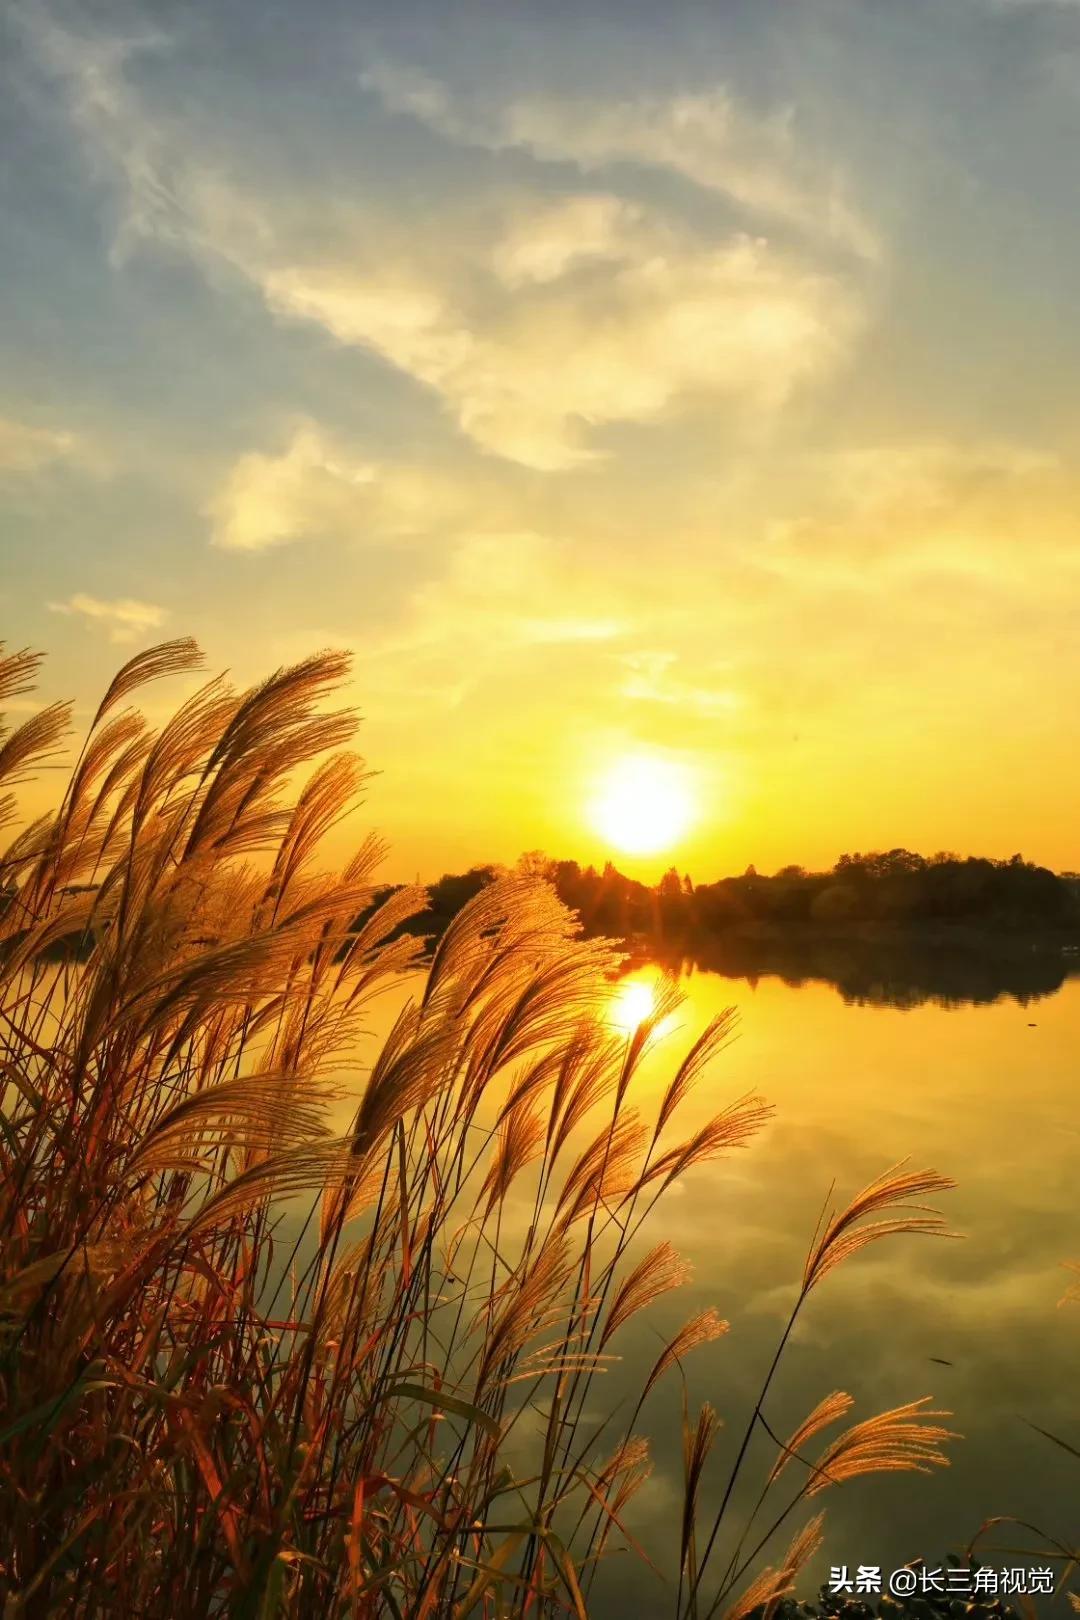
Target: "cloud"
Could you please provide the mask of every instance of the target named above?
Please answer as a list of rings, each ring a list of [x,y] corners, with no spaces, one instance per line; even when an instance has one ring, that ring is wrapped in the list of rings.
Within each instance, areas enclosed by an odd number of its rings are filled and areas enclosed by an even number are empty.
[[[670,651],[648,650],[626,655],[622,661],[627,672],[620,688],[622,696],[637,702],[677,708],[682,714],[706,719],[729,715],[743,707],[746,698],[729,684],[714,685],[684,680],[675,670],[679,655]]]
[[[610,593],[596,589],[572,593],[568,588],[568,547],[548,536],[525,530],[462,535],[453,548],[446,577],[422,586],[413,599],[410,628],[403,646],[410,649],[445,644],[457,658],[467,646],[470,657],[489,658],[515,650],[557,645],[610,641],[625,630],[625,617],[611,605]]]
[[[285,451],[277,455],[253,451],[239,458],[208,507],[215,543],[229,550],[252,551],[355,528],[372,505],[372,491],[377,475],[373,465],[340,459],[314,426],[298,427]]]
[[[69,117],[83,138],[82,153],[99,178],[122,180],[123,215],[113,248],[113,260],[121,260],[132,243],[152,236],[182,241],[191,225],[178,196],[177,165],[169,163],[165,145],[141,107],[139,97],[126,78],[126,70],[142,56],[168,50],[168,37],[148,29],[125,35],[101,32],[77,32],[56,21],[42,5],[24,9],[18,18],[28,55],[63,92]]]
[[[268,271],[261,277],[268,301],[280,312],[316,321],[344,342],[368,347],[442,396],[464,433],[485,450],[541,470],[564,470],[599,455],[589,431],[611,424],[655,422],[680,402],[728,397],[759,413],[777,411],[801,383],[832,368],[845,355],[859,323],[859,310],[841,282],[787,262],[761,240],[739,235],[717,247],[663,232],[651,253],[629,252],[596,285],[557,287],[501,305],[474,297],[470,310],[432,286],[385,281],[343,265]]]
[[[923,509],[954,503],[958,496],[991,495],[1031,477],[1055,471],[1058,459],[1050,453],[1007,443],[953,443],[941,441],[918,441],[860,447],[831,452],[817,459],[820,473],[839,493],[844,506],[857,512],[878,510],[898,503]]]
[[[574,195],[524,214],[497,244],[493,256],[493,266],[500,279],[510,287],[556,281],[575,268],[590,262],[627,260],[631,255],[631,246],[643,217],[643,209],[612,195]]]
[[[499,522],[501,508],[498,493],[469,478],[446,476],[434,467],[372,461],[309,419],[293,426],[284,448],[276,451],[251,450],[237,459],[205,510],[212,522],[212,541],[223,549],[252,552],[290,543],[326,539],[376,542],[446,532],[484,515],[488,522]]]
[[[400,215],[365,196],[324,198],[279,182],[267,189],[237,171],[251,157],[234,139],[223,150],[190,116],[140,95],[136,72],[147,52],[163,48],[157,35],[101,44],[46,30],[38,53],[65,87],[69,112],[98,163],[118,188],[120,219],[113,252],[122,259],[141,241],[184,252],[212,271],[224,265],[256,286],[275,315],[316,324],[342,343],[370,351],[435,394],[467,437],[485,451],[545,471],[572,468],[603,453],[593,435],[611,425],[653,423],[682,406],[734,401],[751,413],[776,412],[803,383],[823,375],[845,358],[860,326],[862,292],[851,283],[752,233],[713,226],[705,233],[610,195],[528,198],[481,214],[480,236],[450,238],[446,220]],[[549,131],[538,107],[513,112],[508,142],[578,151],[584,167],[649,149],[667,164],[721,185],[721,157],[744,124],[720,94],[644,115],[640,108],[576,110],[559,136],[561,109],[552,104]],[[374,85],[386,103],[455,129],[460,115],[439,86],[407,90],[384,74]],[[227,543],[250,546],[257,529],[226,525]],[[776,190],[773,209],[790,209],[803,192],[796,173],[791,200]],[[808,191],[802,205],[817,218],[822,199]],[[768,142],[796,147],[770,123]],[[751,189],[756,197],[774,195],[760,178]]]
[[[357,652],[358,669],[366,692],[377,692],[381,713],[411,719],[459,708],[479,693],[497,688],[513,716],[519,701],[534,701],[542,685],[580,681],[579,704],[583,707],[599,686],[581,673],[594,657],[606,665],[612,645],[631,629],[632,616],[604,582],[579,574],[569,544],[533,530],[492,530],[459,534],[445,546],[444,566],[438,577],[425,579],[415,587],[397,623],[383,625]]]
[[[105,470],[102,459],[85,438],[76,433],[33,426],[13,419],[0,417],[0,474],[29,475],[59,464],[71,464],[90,471]]]
[[[877,258],[881,248],[875,233],[847,197],[845,182],[835,168],[812,156],[790,106],[761,117],[741,106],[725,85],[665,97],[643,96],[616,99],[537,96],[505,101],[456,97],[449,87],[405,63],[384,59],[370,62],[360,82],[387,110],[410,116],[452,141],[496,151],[519,148],[541,161],[572,163],[587,174],[623,162],[670,171],[702,189],[723,194],[739,205],[818,237],[824,236],[867,260]]]
[[[1010,594],[1044,589],[1048,570],[1076,571],[1076,547],[1068,514],[1075,500],[1075,480],[1055,455],[1014,444],[913,441],[842,450],[806,458],[796,487],[800,506],[798,516],[778,517],[770,524],[762,560],[811,589],[848,588],[877,591],[886,575],[892,586],[951,576],[971,593],[978,587]],[[1032,556],[1037,550],[1040,568],[1032,569]]]
[[[167,615],[162,607],[132,599],[103,600],[78,592],[63,602],[51,602],[47,604],[51,612],[77,616],[106,630],[110,641],[117,643],[129,642],[162,625]]]

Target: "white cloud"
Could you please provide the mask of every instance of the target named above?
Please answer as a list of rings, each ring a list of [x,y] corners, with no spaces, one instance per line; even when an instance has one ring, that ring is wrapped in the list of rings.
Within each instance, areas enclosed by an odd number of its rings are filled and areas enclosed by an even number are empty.
[[[736,398],[758,412],[778,410],[799,384],[840,361],[858,325],[858,310],[844,285],[827,276],[795,267],[759,240],[741,236],[715,247],[672,236],[657,241],[658,251],[628,258],[591,288],[559,286],[500,308],[475,305],[468,313],[422,285],[383,284],[345,267],[270,272],[263,278],[267,298],[280,311],[318,321],[343,342],[367,346],[441,395],[466,434],[485,450],[543,470],[564,469],[596,457],[587,430],[609,424],[654,422],[685,398]]]
[[[32,474],[59,463],[73,464],[91,471],[105,470],[102,459],[82,436],[68,431],[37,427],[9,418],[0,418],[0,473],[20,475]]]
[[[370,503],[371,489],[376,476],[374,466],[338,459],[314,426],[299,427],[287,448],[279,456],[253,451],[239,458],[207,510],[214,523],[213,538],[218,545],[231,550],[254,551],[326,533],[337,533],[356,524]]]
[[[446,479],[433,469],[400,464],[379,464],[365,458],[311,421],[296,424],[281,451],[251,451],[238,458],[208,505],[214,543],[228,550],[258,551],[286,543],[324,538],[382,541],[401,536],[423,534],[460,523],[475,501],[485,502],[489,492],[473,489],[467,481]]]
[[[167,616],[165,610],[159,606],[131,599],[102,600],[86,594],[76,593],[65,601],[48,603],[49,610],[57,613],[77,616],[104,629],[113,643],[123,643],[136,639],[161,626]]]
[[[643,215],[641,209],[612,195],[580,195],[561,199],[547,208],[525,211],[497,244],[492,259],[497,276],[510,287],[556,281],[570,271],[590,262],[626,260]]]
[[[370,62],[360,81],[389,110],[409,115],[451,140],[493,150],[522,149],[542,161],[571,162],[587,174],[621,161],[669,170],[704,189],[725,194],[737,204],[816,236],[825,236],[862,257],[875,259],[881,249],[875,233],[849,200],[845,183],[835,167],[809,154],[790,106],[761,117],[740,106],[726,86],[664,97],[584,98],[537,96],[500,103],[456,98],[447,86],[404,63],[384,60]]]
[[[796,388],[842,361],[860,324],[861,294],[847,281],[812,266],[759,237],[726,229],[709,237],[610,196],[524,202],[504,210],[485,240],[447,240],[445,221],[383,217],[368,199],[338,199],[328,213],[323,198],[259,191],[236,177],[237,153],[217,153],[188,117],[149,107],[132,79],[133,61],[158,39],[88,45],[52,31],[41,50],[66,85],[70,111],[95,156],[119,184],[121,217],[116,250],[124,255],[140,240],[179,249],[210,265],[226,264],[256,285],[275,314],[316,323],[340,342],[368,349],[436,394],[469,439],[491,453],[543,470],[568,469],[599,454],[591,433],[613,423],[647,424],[688,403],[736,401],[752,413],[777,411]],[[723,155],[756,139],[720,94],[656,109],[576,109],[560,136],[562,109],[516,108],[508,141],[580,153],[585,167],[648,148],[668,165],[733,188],[749,159],[725,169]],[[242,476],[254,485],[280,479],[279,507],[302,498],[284,493],[302,478],[309,499],[342,503],[349,480],[318,466],[279,468],[248,464]],[[388,103],[456,129],[460,116],[440,87],[396,88],[384,73],[378,91]],[[223,543],[248,548],[268,543],[266,526],[228,521],[218,523]],[[764,158],[762,176],[746,187],[781,211],[794,205]],[[791,191],[816,218],[824,205],[814,190],[803,191],[796,163]],[[788,146],[783,119],[763,142]]]

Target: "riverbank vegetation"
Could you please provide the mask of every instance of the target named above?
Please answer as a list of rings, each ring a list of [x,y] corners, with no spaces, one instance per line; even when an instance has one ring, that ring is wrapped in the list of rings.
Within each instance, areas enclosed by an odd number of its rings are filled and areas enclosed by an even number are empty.
[[[730,1013],[701,1030],[658,1089],[637,1086],[639,1068],[679,996],[671,983],[628,1037],[603,1016],[620,955],[609,939],[586,937],[552,887],[528,872],[486,881],[452,914],[432,951],[403,928],[429,901],[423,888],[378,889],[380,847],[368,837],[338,871],[325,868],[325,839],[355,807],[367,774],[349,748],[356,717],[333,706],[348,660],[321,653],[239,693],[219,679],[196,685],[197,649],[176,641],[135,657],[113,680],[72,763],[62,767],[71,715],[58,703],[0,734],[0,809],[10,839],[0,859],[0,1605],[5,1616],[466,1620],[466,1616],[584,1616],[602,1584],[605,1552],[635,1545],[632,1500],[649,1478],[648,1426],[682,1414],[683,1481],[657,1604],[681,1620],[773,1608],[821,1542],[820,1497],[872,1472],[932,1470],[946,1462],[947,1418],[924,1399],[852,1421],[850,1394],[825,1391],[792,1436],[776,1438],[765,1413],[793,1325],[834,1270],[877,1241],[945,1231],[928,1201],[951,1184],[935,1171],[889,1170],[818,1223],[775,1355],[750,1413],[686,1409],[683,1364],[728,1331],[715,1307],[696,1309],[641,1369],[631,1406],[604,1405],[602,1372],[619,1357],[627,1324],[686,1279],[683,1262],[649,1227],[655,1205],[684,1178],[750,1145],[771,1114],[759,1095],[727,1097],[703,1123],[684,1125],[687,1098],[706,1072],[719,1092]],[[359,1061],[372,996],[411,971],[417,987],[370,1061]],[[156,732],[130,704],[139,688],[171,675],[190,692]],[[739,1516],[732,1518],[752,1439],[769,1435],[775,1461]],[[0,695],[25,704],[39,660],[19,651],[0,660]],[[28,824],[19,819],[17,789],[47,768],[52,804]]]
[[[1018,855],[1002,860],[939,854],[927,857],[898,848],[887,852],[841,856],[832,870],[814,873],[792,865],[768,876],[751,867],[741,875],[696,884],[673,868],[652,886],[624,875],[610,861],[601,869],[532,852],[522,857],[517,868],[548,880],[565,903],[579,914],[586,931],[618,938],[683,939],[705,943],[743,934],[799,940],[846,933],[870,938],[903,935],[926,939],[981,938],[1007,947],[1010,941],[1037,938],[1080,942],[1080,880],[1075,873],[1057,874]],[[448,921],[464,901],[499,874],[500,868],[487,864],[461,874],[446,874],[429,887],[431,918],[437,924]]]

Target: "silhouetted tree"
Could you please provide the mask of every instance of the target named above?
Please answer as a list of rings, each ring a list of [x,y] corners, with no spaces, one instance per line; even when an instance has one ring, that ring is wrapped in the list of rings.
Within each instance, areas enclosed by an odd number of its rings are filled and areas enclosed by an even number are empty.
[[[770,877],[761,876],[751,864],[742,875],[696,885],[672,865],[652,888],[623,874],[608,860],[600,872],[571,860],[554,860],[536,849],[521,855],[515,870],[550,881],[564,902],[578,913],[586,933],[669,942],[675,950],[740,929],[841,931],[866,925],[884,925],[893,929],[965,929],[1002,936],[1063,931],[1080,936],[1080,874],[1056,874],[1017,855],[1003,861],[938,853],[928,859],[900,847],[886,851],[841,855],[832,871],[816,873],[788,864]],[[406,925],[411,933],[438,936],[461,907],[502,870],[490,863],[461,874],[446,874],[429,887],[430,910]],[[381,889],[376,898],[384,899],[393,890]]]

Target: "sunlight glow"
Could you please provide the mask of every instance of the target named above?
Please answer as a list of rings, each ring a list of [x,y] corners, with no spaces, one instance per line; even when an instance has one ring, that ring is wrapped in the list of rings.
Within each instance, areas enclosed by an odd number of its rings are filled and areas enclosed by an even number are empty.
[[[627,980],[620,987],[611,1007],[610,1017],[613,1025],[622,1032],[629,1034],[652,1013],[655,1003],[653,987],[649,982],[642,980]]]
[[[691,792],[684,770],[659,755],[642,754],[624,757],[609,772],[592,806],[591,819],[597,830],[615,847],[630,854],[650,854],[673,847],[691,822],[693,810]]]
[[[644,1020],[652,1016],[656,1010],[658,977],[655,970],[648,969],[625,978],[620,982],[607,1010],[607,1018],[613,1028],[621,1034],[630,1036]],[[675,1015],[671,1014],[660,1022],[655,1032],[657,1036],[664,1034],[673,1024]]]

